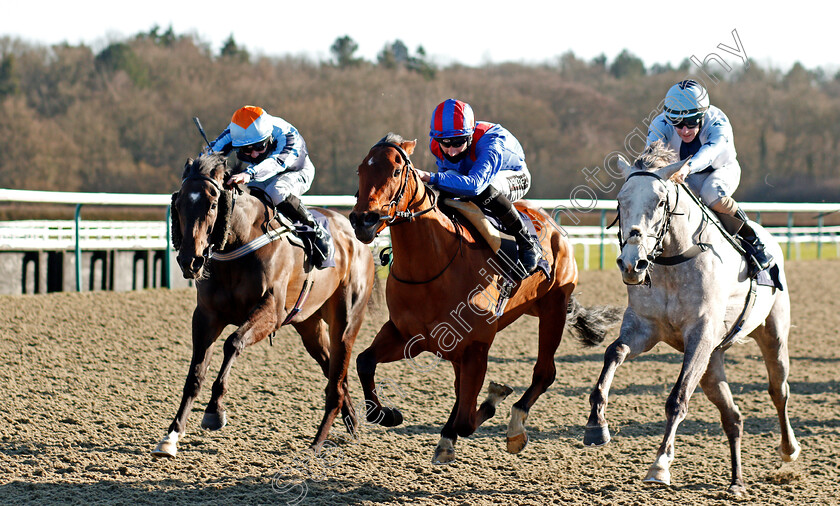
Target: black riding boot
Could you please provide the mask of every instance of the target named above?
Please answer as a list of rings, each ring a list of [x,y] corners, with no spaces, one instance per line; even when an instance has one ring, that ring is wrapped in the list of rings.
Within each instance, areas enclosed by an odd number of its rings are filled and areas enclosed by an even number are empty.
[[[302,203],[299,198],[293,195],[289,195],[284,201],[277,205],[277,209],[283,214],[294,221],[298,221],[310,227],[314,230],[310,235],[312,250],[310,253],[310,260],[313,266],[318,269],[323,269],[326,261],[332,256],[334,247],[323,227],[314,218],[309,211]]]
[[[747,222],[748,218],[742,209],[739,208],[734,215],[727,215],[716,213],[727,231],[733,236],[737,234],[747,252],[752,258],[751,275],[768,268],[773,264],[773,258],[770,254],[766,252],[764,244],[757,236],[752,228]]]
[[[500,221],[505,233],[513,236],[517,244],[519,259],[525,271],[524,276],[518,276],[523,279],[528,277],[536,268],[542,253],[541,246],[531,238],[523,219],[508,198],[492,187],[488,187],[475,201]]]

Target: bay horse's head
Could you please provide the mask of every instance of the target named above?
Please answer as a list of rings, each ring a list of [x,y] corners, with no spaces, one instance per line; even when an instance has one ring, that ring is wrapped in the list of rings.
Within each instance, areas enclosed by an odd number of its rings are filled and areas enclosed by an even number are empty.
[[[371,148],[357,170],[359,181],[359,190],[356,203],[349,217],[357,238],[365,243],[369,243],[391,222],[406,212],[411,204],[421,183],[408,156],[413,153],[416,146],[416,141],[406,141],[397,134],[390,133]]]
[[[616,261],[625,284],[636,285],[644,282],[651,261],[661,253],[663,239],[669,228],[671,216],[674,210],[677,189],[674,183],[669,181],[670,177],[681,168],[685,161],[679,161],[676,153],[660,141],[656,141],[646,148],[633,165],[629,165],[623,158],[619,156],[618,164],[626,180],[618,194],[619,212],[619,238],[621,252]]]
[[[178,250],[177,260],[185,279],[198,279],[203,277],[205,264],[212,249],[218,250],[224,247],[229,226],[233,200],[231,191],[223,188],[225,178],[226,158],[218,153],[204,154],[195,160],[190,159],[185,163],[181,189],[172,195],[171,212],[172,245]]]

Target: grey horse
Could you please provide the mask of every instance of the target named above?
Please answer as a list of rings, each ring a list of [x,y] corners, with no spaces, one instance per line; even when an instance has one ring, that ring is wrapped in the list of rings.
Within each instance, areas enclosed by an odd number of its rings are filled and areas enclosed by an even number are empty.
[[[776,286],[756,285],[748,275],[748,264],[728,239],[688,193],[688,188],[668,180],[682,165],[673,151],[658,142],[647,148],[632,167],[623,160],[619,162],[625,181],[618,195],[621,249],[617,262],[628,291],[628,302],[618,339],[607,348],[602,372],[590,397],[591,410],[584,436],[584,445],[604,445],[611,439],[605,415],[610,385],[618,366],[663,342],[684,354],[681,372],[667,400],[665,437],[643,481],[670,485],[670,467],[675,455],[675,437],[678,426],[686,416],[691,395],[699,384],[707,397],[720,411],[722,427],[729,441],[732,474],[729,491],[737,496],[745,494],[740,451],[743,421],[726,380],[723,355],[730,344],[752,336],[761,350],[769,376],[769,393],[777,411],[781,430],[781,443],[777,450],[783,461],[795,461],[800,451],[787,415],[789,362],[788,339],[790,324],[790,302],[783,269],[783,257],[780,247],[767,231],[755,223],[751,224],[777,262]]]

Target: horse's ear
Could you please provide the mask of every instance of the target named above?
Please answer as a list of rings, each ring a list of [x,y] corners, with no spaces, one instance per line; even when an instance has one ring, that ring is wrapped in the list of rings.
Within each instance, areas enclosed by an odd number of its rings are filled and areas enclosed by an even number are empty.
[[[414,151],[416,147],[417,141],[416,139],[412,141],[406,141],[401,144],[401,146],[405,152],[409,155],[413,154]]]
[[[664,180],[670,179],[672,175],[681,169],[688,161],[690,157],[685,159],[655,170],[654,173],[655,173]]]
[[[177,208],[175,204],[178,198],[179,192],[172,193],[170,209],[170,230],[172,246],[176,250],[180,250],[182,239],[182,235],[180,229],[180,222]]]
[[[191,168],[194,161],[194,159],[192,158],[188,158],[184,166],[184,169],[182,175],[182,179],[186,178]]]
[[[621,155],[619,154],[617,158],[617,162],[618,166],[621,171],[623,176],[624,176],[625,180],[629,177],[631,173],[637,170],[634,166],[630,165],[628,161]]]

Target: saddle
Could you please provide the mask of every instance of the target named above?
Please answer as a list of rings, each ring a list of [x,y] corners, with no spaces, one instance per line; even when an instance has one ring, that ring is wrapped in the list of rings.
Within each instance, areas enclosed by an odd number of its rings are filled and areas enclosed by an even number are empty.
[[[514,238],[503,231],[501,224],[494,218],[485,214],[478,205],[473,202],[451,198],[442,198],[439,204],[440,209],[451,218],[463,217],[476,233],[482,238],[501,261],[502,266],[511,270],[525,271],[519,259],[518,247]],[[537,218],[517,208],[534,242],[540,242],[536,227],[533,220]],[[542,257],[538,263],[537,269],[542,271],[547,279],[551,278],[549,263]]]

